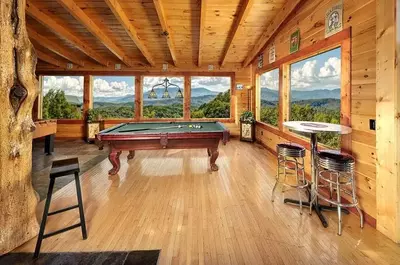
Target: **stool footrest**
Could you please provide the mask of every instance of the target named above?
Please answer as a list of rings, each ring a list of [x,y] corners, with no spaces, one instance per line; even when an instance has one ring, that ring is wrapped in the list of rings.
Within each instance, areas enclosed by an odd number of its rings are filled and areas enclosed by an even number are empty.
[[[52,212],[48,213],[48,217],[49,216],[60,213],[70,210],[80,207],[79,206],[78,204],[73,206],[68,207]]]
[[[76,228],[81,227],[82,224],[80,223],[75,224],[70,226],[56,231],[46,234],[43,235],[43,239],[59,234]]]

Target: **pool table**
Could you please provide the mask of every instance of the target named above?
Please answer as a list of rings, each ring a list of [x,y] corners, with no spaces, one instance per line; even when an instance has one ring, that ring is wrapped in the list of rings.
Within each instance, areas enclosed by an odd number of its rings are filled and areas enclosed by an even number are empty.
[[[218,167],[215,162],[219,155],[218,146],[221,139],[224,145],[229,141],[230,133],[222,123],[218,122],[196,122],[156,122],[124,123],[102,131],[97,134],[97,139],[103,143],[106,142],[109,144],[109,159],[113,167],[109,172],[110,176],[117,174],[120,168],[120,155],[122,151],[129,151],[128,160],[134,158],[135,150],[175,149],[196,149],[203,148],[207,149],[208,155],[210,158],[210,166],[212,171],[217,171]]]

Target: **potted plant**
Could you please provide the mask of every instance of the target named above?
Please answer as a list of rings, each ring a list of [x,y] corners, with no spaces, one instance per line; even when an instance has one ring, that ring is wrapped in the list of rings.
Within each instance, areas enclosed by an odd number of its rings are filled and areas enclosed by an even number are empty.
[[[96,135],[97,134],[98,134],[101,129],[101,116],[99,115],[95,109],[90,109],[87,111],[86,120],[86,134],[87,142],[91,143],[95,141]]]
[[[241,114],[240,119],[240,139],[241,141],[245,141],[254,142],[255,138],[255,119],[253,113],[250,111],[246,111]]]

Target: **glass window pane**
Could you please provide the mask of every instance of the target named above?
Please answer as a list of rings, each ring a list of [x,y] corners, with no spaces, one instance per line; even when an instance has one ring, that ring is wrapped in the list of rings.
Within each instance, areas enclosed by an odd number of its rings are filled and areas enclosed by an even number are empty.
[[[184,86],[184,77],[176,77],[154,76],[147,76],[143,78],[143,117],[148,118],[183,118],[183,108]],[[166,92],[165,85],[165,81],[168,86]]]
[[[325,122],[330,123],[340,124],[341,88],[341,49],[339,48],[311,57],[291,65],[290,71],[291,75],[290,110],[290,120]],[[333,133],[322,133],[318,135],[318,141],[323,144],[335,148],[340,148],[340,135]]]
[[[191,118],[230,118],[230,111],[231,77],[209,77],[195,76],[191,78]]]
[[[42,90],[43,100],[43,119],[82,119],[83,95],[83,84],[84,76],[43,76]]]
[[[135,114],[134,111],[135,95],[135,77],[131,76],[93,76],[93,109],[95,110],[95,114],[102,118],[133,118]]]
[[[260,121],[268,124],[274,126],[278,126],[279,106],[279,69],[275,69],[260,75],[260,85],[261,89],[260,98],[261,102],[260,103]]]

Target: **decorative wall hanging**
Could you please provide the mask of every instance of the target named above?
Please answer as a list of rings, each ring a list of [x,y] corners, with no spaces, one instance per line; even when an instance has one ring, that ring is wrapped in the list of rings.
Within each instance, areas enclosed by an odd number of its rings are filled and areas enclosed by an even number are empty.
[[[262,52],[258,57],[258,61],[257,59],[258,65],[257,63],[258,67],[258,68],[262,68],[263,66],[263,58],[264,54]]]
[[[274,62],[275,62],[276,58],[276,55],[275,44],[272,44],[269,49],[269,62],[270,64]]]
[[[325,15],[325,38],[326,38],[339,32],[342,31],[343,27],[343,4],[341,0],[340,2],[334,5],[329,9],[327,11]]]
[[[293,53],[298,51],[299,50],[300,40],[300,31],[298,28],[296,31],[291,34],[290,39],[290,53]]]

